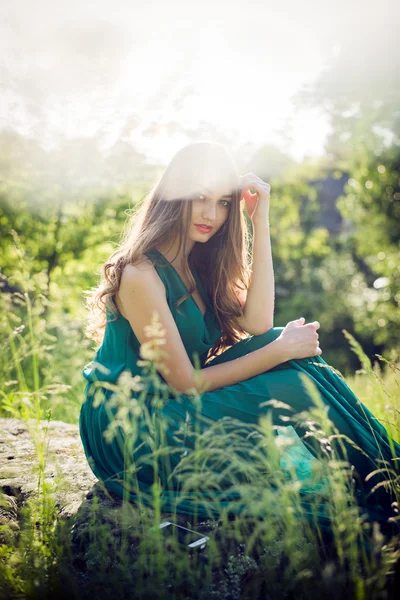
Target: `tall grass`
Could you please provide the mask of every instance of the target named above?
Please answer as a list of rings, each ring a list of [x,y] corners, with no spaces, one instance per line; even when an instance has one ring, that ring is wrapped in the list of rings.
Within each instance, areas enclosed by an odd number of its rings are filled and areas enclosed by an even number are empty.
[[[318,443],[319,456],[310,458],[293,428],[274,425],[267,410],[256,424],[247,424],[229,417],[209,424],[201,414],[202,396],[192,394],[193,411],[174,431],[162,410],[171,392],[157,374],[156,364],[163,351],[163,333],[155,320],[152,325],[153,340],[142,345],[142,377],[133,377],[126,371],[114,385],[99,380],[94,401],[95,410],[106,410],[111,423],[105,433],[106,442],[118,444],[126,462],[118,478],[124,489],[123,498],[118,501],[101,481],[83,502],[78,514],[70,521],[61,519],[54,498],[62,480],[50,484],[44,479],[48,430],[40,422],[52,420],[52,401],[70,391],[67,384],[59,380],[55,370],[52,384],[48,356],[52,340],[42,316],[47,301],[29,275],[29,267],[15,237],[21,268],[15,276],[24,293],[2,294],[3,351],[8,363],[2,365],[1,414],[25,420],[35,445],[37,493],[31,496],[20,515],[20,534],[0,545],[1,598],[159,598],[219,600],[242,598],[389,598],[394,588],[400,549],[399,538],[386,539],[377,524],[368,522],[357,504],[352,469],[336,450],[340,444],[321,398],[309,378],[302,376],[314,403],[314,408],[298,417],[310,424],[310,433]],[[345,335],[363,367],[348,383],[361,400],[384,422],[394,439],[400,440],[399,393],[399,364],[381,358],[373,366],[356,340],[346,331]],[[164,538],[158,526],[166,518],[206,533],[210,538],[206,552],[191,552],[180,546],[175,535]],[[155,481],[146,495],[140,488],[137,475],[144,468],[153,468]],[[198,512],[189,519],[180,514],[185,498],[197,504]],[[170,489],[179,490],[179,499],[167,513],[162,506]],[[398,479],[389,482],[398,501]],[[269,400],[277,408],[290,408],[275,400]],[[148,387],[156,391],[149,402]],[[75,400],[71,399],[70,409],[74,412]]]

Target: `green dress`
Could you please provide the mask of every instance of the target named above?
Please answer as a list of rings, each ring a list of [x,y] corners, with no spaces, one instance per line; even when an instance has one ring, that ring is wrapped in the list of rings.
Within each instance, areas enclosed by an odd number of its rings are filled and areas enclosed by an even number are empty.
[[[294,442],[281,457],[280,467],[293,475],[292,464],[300,481],[308,481],[315,461],[321,459],[311,442],[313,438],[302,439],[306,432],[296,421],[291,421],[289,416],[315,406],[301,374],[306,374],[315,385],[328,411],[329,417],[339,432],[346,435],[364,451],[365,455],[346,442],[347,457],[358,475],[354,480],[358,500],[370,518],[384,523],[393,513],[390,505],[392,500],[382,487],[368,497],[369,492],[379,479],[363,482],[365,476],[377,467],[377,457],[392,462],[391,443],[396,457],[400,457],[400,445],[388,439],[386,430],[357,398],[339,375],[319,355],[308,359],[290,360],[247,380],[201,395],[201,419],[192,397],[183,394],[178,397],[172,393],[157,410],[163,414],[168,425],[164,432],[167,445],[177,451],[157,457],[158,476],[162,485],[162,510],[203,517],[212,515],[216,517],[232,498],[219,489],[221,499],[208,498],[204,507],[197,491],[181,493],[179,480],[167,477],[179,462],[184,451],[190,449],[190,435],[186,437],[184,447],[182,431],[188,423],[204,432],[211,425],[227,416],[249,425],[258,423],[261,415],[271,416],[275,435],[289,436]],[[133,376],[141,374],[143,367],[138,364],[140,344],[127,319],[120,314],[116,320],[107,320],[103,342],[92,361],[84,367],[83,374],[87,382],[79,419],[80,433],[85,453],[93,473],[113,492],[121,497],[127,494],[123,485],[128,476],[124,469],[124,434],[120,428],[116,427],[116,436],[110,443],[103,435],[117,409],[106,406],[113,393],[112,389],[104,389],[104,400],[99,406],[93,406],[95,380],[116,383],[121,372],[129,370]],[[283,327],[274,327],[264,334],[250,337],[240,341],[205,365],[208,351],[221,335],[211,302],[198,274],[192,271],[207,308],[204,316],[191,295],[176,309],[175,302],[187,293],[187,288],[175,268],[158,250],[153,249],[146,253],[153,263],[166,288],[167,301],[190,359],[194,367],[198,356],[202,368],[233,360],[270,343],[280,335]],[[143,461],[134,479],[136,488],[131,486],[128,493],[130,501],[141,501],[150,506],[154,479],[153,461]],[[137,461],[151,452],[151,443],[146,441],[147,424],[131,415],[133,430],[140,432],[131,462]],[[157,391],[151,384],[148,389],[146,404],[150,414],[155,413],[152,398]],[[279,406],[264,403],[272,398],[293,407],[293,413]],[[322,527],[329,527],[329,521],[322,508],[318,516]],[[306,495],[310,490],[318,494],[323,482],[312,488],[305,486],[303,491]],[[307,501],[305,495],[304,506],[307,515]]]

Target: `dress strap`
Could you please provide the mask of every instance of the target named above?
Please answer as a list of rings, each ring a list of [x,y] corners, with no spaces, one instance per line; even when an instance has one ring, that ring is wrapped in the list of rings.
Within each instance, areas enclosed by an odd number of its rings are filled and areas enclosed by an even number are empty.
[[[162,254],[162,253],[153,248],[144,253],[152,262],[159,276],[164,284],[166,289],[167,299],[171,299],[174,295],[174,291],[172,286],[171,277],[166,274],[172,270],[166,268],[171,265]]]
[[[183,281],[180,275],[173,265],[161,252],[154,248],[152,249],[145,253],[145,254],[150,256],[153,261],[153,257],[160,260],[161,267],[170,267],[170,273],[174,273],[174,278],[178,285],[178,288],[175,287],[172,293],[179,297],[182,293],[182,289],[184,293],[189,293],[187,286]],[[195,268],[192,268],[192,273],[196,283],[196,285],[206,305],[206,313],[212,310],[212,303]],[[154,261],[154,266],[166,285],[171,285],[171,283],[164,279],[157,267],[157,263]]]
[[[183,282],[182,278],[171,262],[159,251],[154,248],[144,254],[156,257],[155,258],[157,262],[159,258],[159,264],[156,262],[154,262],[154,265],[157,269],[157,266],[169,267],[170,272],[174,274],[175,279],[178,283],[180,287],[182,287],[185,292],[188,293],[187,285]]]

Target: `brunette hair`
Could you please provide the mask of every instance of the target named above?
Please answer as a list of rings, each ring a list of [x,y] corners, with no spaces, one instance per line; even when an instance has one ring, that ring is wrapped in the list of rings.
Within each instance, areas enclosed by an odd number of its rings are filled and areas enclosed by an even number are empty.
[[[100,345],[102,341],[106,324],[110,314],[117,320],[119,312],[113,296],[118,291],[123,270],[127,264],[137,264],[146,258],[144,253],[158,246],[164,247],[177,237],[179,245],[178,252],[183,248],[184,256],[187,256],[186,247],[192,212],[191,198],[198,189],[198,182],[206,177],[229,182],[232,193],[232,199],[227,220],[218,232],[206,242],[195,244],[184,267],[190,286],[187,293],[176,302],[178,307],[196,288],[196,283],[191,273],[191,267],[195,268],[212,302],[215,314],[222,333],[221,337],[209,351],[208,360],[243,338],[249,335],[235,323],[235,318],[243,314],[238,292],[248,289],[251,274],[249,250],[249,232],[247,223],[240,206],[241,191],[238,184],[238,174],[232,157],[220,143],[213,141],[201,141],[186,145],[175,154],[154,187],[150,190],[141,206],[131,216],[122,234],[118,249],[111,255],[102,268],[102,281],[98,287],[87,291],[89,313],[86,331],[88,336]]]

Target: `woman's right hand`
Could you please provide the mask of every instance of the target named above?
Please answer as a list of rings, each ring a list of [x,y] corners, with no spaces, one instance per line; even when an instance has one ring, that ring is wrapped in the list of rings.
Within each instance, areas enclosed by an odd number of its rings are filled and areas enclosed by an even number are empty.
[[[317,329],[321,326],[317,320],[311,323],[304,324],[304,317],[288,323],[277,339],[281,344],[283,352],[287,356],[286,360],[306,358],[322,354],[322,351],[319,346]]]

